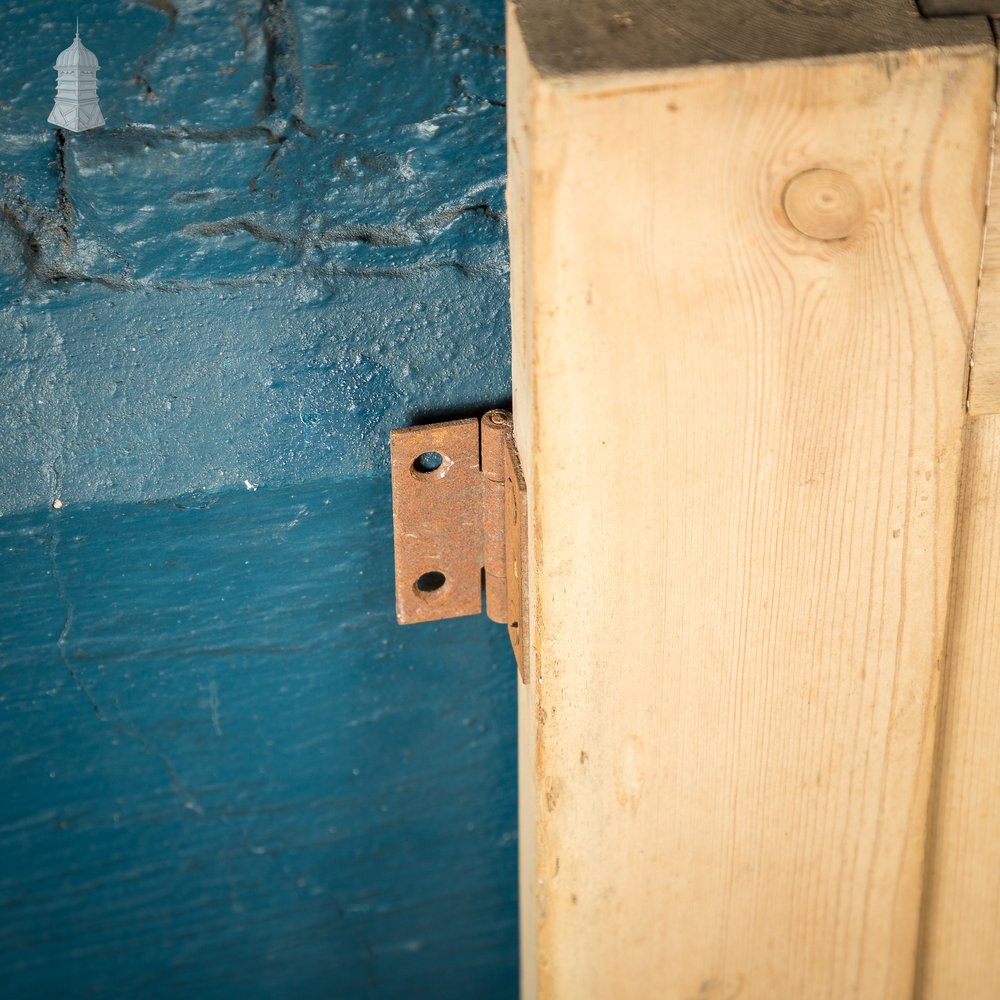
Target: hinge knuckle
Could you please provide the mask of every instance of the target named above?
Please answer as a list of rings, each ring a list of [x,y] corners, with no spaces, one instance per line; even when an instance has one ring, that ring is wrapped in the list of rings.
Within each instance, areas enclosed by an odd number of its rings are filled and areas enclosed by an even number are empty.
[[[505,441],[512,432],[510,415],[506,411],[493,410],[482,416],[480,425],[481,463],[483,478],[483,509],[484,579],[487,617],[498,623],[507,623],[509,613],[506,582],[507,566],[505,539],[506,524],[505,509],[506,494],[505,485]]]

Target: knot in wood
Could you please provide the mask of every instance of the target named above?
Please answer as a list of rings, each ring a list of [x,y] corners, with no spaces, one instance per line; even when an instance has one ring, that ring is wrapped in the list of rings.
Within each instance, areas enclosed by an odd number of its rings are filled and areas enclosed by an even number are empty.
[[[844,239],[852,235],[864,219],[865,203],[861,190],[848,174],[833,169],[817,168],[805,171],[793,178],[786,187],[783,201],[785,213],[793,226],[803,235],[820,240]]]

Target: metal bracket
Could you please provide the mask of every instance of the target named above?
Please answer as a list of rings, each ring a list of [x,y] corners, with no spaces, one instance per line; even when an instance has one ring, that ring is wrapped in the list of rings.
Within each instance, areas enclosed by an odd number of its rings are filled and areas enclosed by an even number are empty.
[[[494,621],[507,624],[522,681],[528,681],[526,557],[527,546],[526,487],[514,440],[511,413],[492,409],[479,420],[474,418],[393,430],[390,435],[393,506],[397,620],[401,625],[481,613],[483,590],[486,596],[486,614]]]

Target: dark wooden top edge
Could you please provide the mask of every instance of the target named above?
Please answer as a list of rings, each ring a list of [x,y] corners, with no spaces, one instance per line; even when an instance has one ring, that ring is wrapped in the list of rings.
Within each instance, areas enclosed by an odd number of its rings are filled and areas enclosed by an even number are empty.
[[[543,76],[566,77],[618,72],[649,71],[695,66],[845,56],[859,53],[994,44],[988,19],[983,16],[923,18],[913,0],[514,0],[513,7],[532,63]]]

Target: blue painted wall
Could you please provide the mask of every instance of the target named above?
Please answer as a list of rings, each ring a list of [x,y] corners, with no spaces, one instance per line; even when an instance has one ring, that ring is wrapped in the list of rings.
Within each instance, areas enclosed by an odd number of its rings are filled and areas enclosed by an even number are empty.
[[[509,351],[504,213],[502,5],[496,0],[412,4],[373,0],[38,2],[8,4],[0,22],[0,752],[0,990],[4,996],[512,997],[516,995],[515,671],[503,630],[477,618],[400,630],[393,621],[387,429],[441,413],[475,412],[507,399]],[[71,41],[77,11],[85,43],[98,54],[106,130],[60,137],[44,122],[54,96],[53,58]]]

